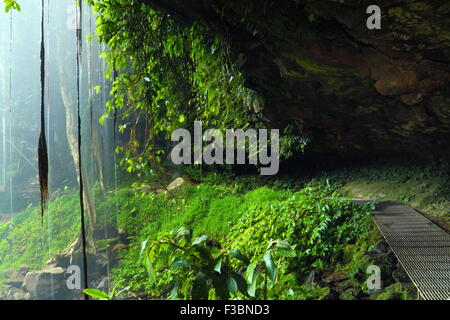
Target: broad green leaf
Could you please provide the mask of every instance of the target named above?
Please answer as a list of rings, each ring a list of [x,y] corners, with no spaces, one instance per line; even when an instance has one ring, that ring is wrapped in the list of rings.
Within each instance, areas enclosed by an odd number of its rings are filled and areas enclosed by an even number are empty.
[[[286,251],[291,251],[293,250],[291,245],[286,241],[282,240],[278,240],[274,242],[275,247],[277,250]]]
[[[184,227],[183,227],[181,228],[180,228],[177,232],[176,236],[179,237],[184,237],[188,239],[190,238],[191,234],[190,230]]]
[[[195,300],[206,300],[208,299],[208,295],[207,278],[205,274],[200,271],[201,272],[198,272],[195,279],[193,283],[192,292],[192,299]]]
[[[110,296],[106,293],[102,291],[95,289],[86,289],[82,290],[84,293],[96,299],[103,300],[110,300]]]
[[[273,262],[272,257],[270,251],[267,251],[263,258],[264,264],[265,264],[265,268],[268,274],[269,278],[273,281],[275,281],[276,277],[276,268]]]
[[[213,284],[215,291],[216,295],[220,298],[218,299],[227,300],[228,300],[230,296],[230,294],[227,279],[228,279],[228,275],[224,274],[217,275],[217,273],[213,278]]]
[[[238,285],[235,279],[230,275],[227,280],[228,288],[229,292],[234,295],[236,296],[238,291]]]
[[[99,93],[101,90],[101,86],[96,86],[95,85],[94,90],[96,93],[96,94],[100,94]]]
[[[171,293],[169,297],[172,300],[176,300],[178,297],[178,292],[180,287],[181,281],[177,280],[174,285],[173,290],[172,288]]]
[[[247,271],[247,279],[250,284],[253,280],[255,269],[257,265],[257,262],[254,262],[249,265],[248,264]]]
[[[249,259],[244,255],[242,253],[239,249],[235,248],[230,252],[230,256],[241,261],[245,263],[248,263]]]
[[[218,258],[217,258],[214,268],[215,271],[219,273],[221,273],[222,264],[223,260],[223,257],[221,256]]]
[[[203,235],[197,238],[193,241],[192,245],[199,245],[207,241],[208,240],[207,236]]]
[[[249,285],[247,289],[247,292],[250,297],[255,297],[256,293],[257,280],[259,273],[259,271],[257,271],[253,273],[253,277],[252,280]]]
[[[209,264],[212,264],[213,262],[213,258],[209,249],[210,248],[208,248],[201,246],[195,246],[196,250],[199,254],[200,258],[205,262]]]
[[[156,274],[154,270],[153,266],[148,256],[147,255],[144,259],[144,264],[146,268],[147,272],[149,276],[149,279],[150,283],[154,283],[156,280]]]
[[[231,275],[237,283],[238,289],[241,293],[247,296],[248,292],[247,291],[247,283],[243,277],[243,276],[238,273],[233,271],[231,274]]]
[[[181,258],[177,258],[179,259],[175,259],[173,263],[171,264],[170,269],[176,268],[179,267],[190,267],[190,264],[183,259]]]
[[[257,280],[259,273],[256,269],[255,271],[257,264],[257,262],[252,262],[247,268],[247,275],[248,285],[247,292],[250,297],[255,297],[256,291],[256,286]]]
[[[144,240],[146,241],[142,241],[141,246],[140,255],[142,255],[142,254],[146,248],[147,246],[147,242],[148,244],[149,239]]]
[[[214,99],[216,95],[215,91],[213,90],[215,89],[210,89],[208,93],[208,103],[211,103]]]

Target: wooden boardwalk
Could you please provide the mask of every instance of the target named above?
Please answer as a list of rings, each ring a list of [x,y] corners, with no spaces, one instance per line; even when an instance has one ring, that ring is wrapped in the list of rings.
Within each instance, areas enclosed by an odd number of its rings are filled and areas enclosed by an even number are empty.
[[[430,300],[445,300],[450,299],[450,235],[445,231],[416,211],[405,204],[387,201],[377,203],[375,211],[373,213],[373,218],[378,228],[412,281],[417,288],[421,299]]]

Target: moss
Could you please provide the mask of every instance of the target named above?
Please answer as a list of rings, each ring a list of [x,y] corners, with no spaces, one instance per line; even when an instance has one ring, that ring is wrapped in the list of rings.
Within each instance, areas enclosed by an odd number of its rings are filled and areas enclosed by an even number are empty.
[[[293,60],[299,65],[306,71],[316,73],[331,73],[335,74],[339,72],[338,70],[333,68],[329,67],[320,66],[297,55],[289,55],[288,57]]]
[[[380,293],[376,293],[372,296],[374,296],[376,300],[412,300],[416,299],[415,291],[414,287],[408,284],[396,283],[393,284],[387,287]]]
[[[438,216],[450,217],[449,206],[449,201],[439,197],[441,183],[439,178],[429,178],[431,179],[415,180],[411,179],[400,183],[393,183],[390,181],[378,181],[369,183],[363,179],[358,179],[347,183],[341,190],[344,195],[348,197],[352,197],[362,199],[369,199],[386,201],[387,200],[404,202],[422,211]]]
[[[344,292],[340,294],[339,299],[342,300],[356,300],[358,297],[360,293],[360,291],[358,288],[354,287],[353,288],[349,288],[344,291]]]
[[[15,214],[9,223],[0,224],[0,270],[10,269],[15,271],[23,264],[28,265],[31,270],[41,269],[53,255],[66,249],[74,242],[79,235],[80,226],[79,211],[79,198],[78,191],[74,190],[50,202],[48,209],[45,214],[43,220],[40,215],[40,209],[37,207],[31,207],[19,213]],[[99,226],[103,226],[105,223],[111,225],[115,220],[115,210],[110,209],[115,206],[115,198],[114,194],[101,194],[98,189],[94,190],[97,207],[97,221]],[[106,245],[108,240],[104,240],[100,247]]]

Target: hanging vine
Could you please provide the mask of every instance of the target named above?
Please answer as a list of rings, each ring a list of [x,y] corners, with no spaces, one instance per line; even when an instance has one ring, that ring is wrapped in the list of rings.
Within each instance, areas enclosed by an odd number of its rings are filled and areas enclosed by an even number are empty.
[[[45,12],[44,0],[42,0],[41,3],[42,7],[41,28],[41,38],[40,61],[40,69],[41,99],[40,111],[41,121],[41,126],[38,147],[38,156],[39,178],[40,189],[41,211],[41,217],[43,217],[47,204],[49,194],[48,187],[48,176],[49,172],[48,155],[46,138],[45,123],[45,78],[46,80],[45,71],[45,50],[44,27],[44,10]]]
[[[83,259],[83,280],[84,288],[88,288],[88,275],[87,252],[87,241],[85,221],[84,194],[83,172],[82,168],[81,127],[81,105],[80,100],[81,74],[82,41],[82,2],[79,2],[79,5],[77,9],[79,12],[79,16],[77,15],[76,41],[77,45],[76,65],[77,81],[77,115],[78,137],[78,153],[79,159],[78,163],[79,169],[79,187],[81,231],[81,235]],[[89,296],[85,295],[85,299],[87,300]]]
[[[145,175],[154,170],[162,163],[165,152],[164,147],[173,130],[181,127],[190,128],[194,120],[200,120],[207,126],[220,129],[233,128],[262,127],[262,114],[254,111],[262,109],[263,101],[256,92],[244,87],[244,77],[236,68],[246,57],[231,57],[228,40],[218,36],[211,37],[202,25],[182,26],[167,15],[152,9],[147,5],[137,2],[127,3],[117,0],[105,1],[101,0],[88,2],[95,8],[97,16],[97,33],[100,41],[107,45],[107,49],[100,54],[106,60],[108,68],[106,76],[114,83],[111,92],[112,99],[107,102],[108,112],[100,121],[120,113],[120,119],[116,119],[120,133],[126,133],[129,137],[128,143],[118,147],[117,151],[122,154],[121,165],[130,172]]]

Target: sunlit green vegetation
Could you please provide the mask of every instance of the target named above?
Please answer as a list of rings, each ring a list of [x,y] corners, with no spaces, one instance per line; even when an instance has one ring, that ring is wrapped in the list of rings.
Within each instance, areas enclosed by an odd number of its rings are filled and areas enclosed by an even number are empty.
[[[118,127],[120,132],[129,134],[129,141],[116,149],[123,155],[121,163],[129,172],[145,175],[161,163],[168,148],[167,142],[175,129],[181,128],[192,129],[192,125],[195,120],[202,121],[205,127],[223,130],[227,128],[266,128],[263,111],[266,102],[261,94],[244,86],[244,77],[239,68],[246,62],[247,58],[244,54],[236,54],[231,51],[230,39],[217,35],[213,35],[202,23],[195,23],[189,26],[180,24],[167,14],[160,12],[141,2],[128,3],[125,7],[122,1],[103,1],[89,0],[97,15],[97,25],[96,32],[100,41],[106,44],[108,49],[101,53],[101,57],[107,62],[108,69],[106,75],[113,83],[111,98],[107,103],[108,112],[100,121],[118,112],[122,118]],[[293,124],[283,127],[280,143],[280,156],[286,158],[292,155],[293,150],[302,150],[307,141]],[[139,137],[139,128],[145,126],[145,134]]]
[[[247,59],[244,54],[231,53],[229,39],[212,34],[201,24],[181,25],[168,16],[140,2],[106,1],[88,1],[96,10],[98,39],[109,48],[100,54],[107,64],[107,78],[112,82],[111,99],[106,103],[107,113],[99,123],[118,112],[117,123],[122,145],[117,147],[123,169],[147,180],[128,184],[105,194],[94,190],[98,225],[116,226],[128,240],[118,246],[122,259],[113,272],[114,292],[89,291],[98,298],[111,299],[119,294],[155,299],[237,298],[242,299],[337,299],[323,283],[305,284],[305,278],[313,271],[344,274],[346,284],[357,293],[347,298],[368,298],[370,294],[365,286],[367,266],[373,263],[369,254],[381,240],[370,216],[374,204],[358,205],[345,198],[388,199],[408,202],[430,212],[448,216],[448,164],[408,166],[393,164],[385,168],[363,166],[285,178],[280,177],[240,176],[211,173],[201,175],[197,169],[185,168],[199,183],[185,185],[171,192],[146,187],[149,183],[166,186],[170,179],[155,174],[166,169],[165,153],[169,148],[168,140],[172,131],[181,127],[190,128],[194,120],[202,120],[205,125],[216,128],[264,128],[264,96],[244,86],[244,76],[239,70]],[[11,221],[0,224],[0,270],[16,269],[23,263],[34,269],[42,268],[54,254],[66,250],[80,235],[79,195],[73,190],[51,201],[43,220],[35,206],[13,216]],[[304,150],[306,140],[299,126],[285,123],[281,140],[281,157],[287,158]],[[394,293],[405,299],[407,295],[396,284],[379,297],[388,298]],[[4,0],[7,10],[20,9],[14,0]],[[317,66],[302,62],[306,70],[320,71]],[[107,239],[96,239],[98,246],[106,247]],[[389,261],[380,266],[387,272],[391,266]],[[96,85],[97,94],[103,89]]]
[[[35,269],[42,267],[52,254],[67,248],[71,241],[75,240],[79,232],[79,216],[76,209],[79,205],[76,193],[70,193],[59,198],[51,202],[48,216],[43,220],[41,219],[38,208],[32,207],[18,214],[14,215],[10,221],[0,225],[0,269],[4,269],[11,268],[15,269],[22,264],[26,264]]]
[[[426,162],[414,160],[409,158],[397,158],[377,157],[360,163],[356,162],[345,164],[341,167],[336,169],[323,169],[310,175],[310,178],[314,177],[324,181],[328,180],[331,184],[336,185],[341,193],[347,197],[356,199],[389,200],[403,202],[431,216],[437,216],[450,218],[450,200],[448,196],[450,189],[450,180],[448,179],[449,165],[445,159]]]
[[[121,190],[128,195],[131,211],[120,211],[119,223],[130,235],[131,245],[120,265],[114,272],[116,281],[124,281],[124,286],[129,286],[131,292],[140,292],[155,298],[190,298],[192,286],[195,281],[197,269],[188,267],[189,263],[182,264],[176,252],[169,254],[162,250],[151,254],[153,261],[146,261],[145,256],[141,254],[143,241],[148,247],[153,242],[159,243],[165,239],[177,240],[176,230],[190,230],[189,240],[181,243],[188,250],[197,237],[215,259],[223,255],[228,257],[223,262],[231,271],[248,276],[248,266],[262,261],[272,243],[282,241],[294,249],[286,256],[275,251],[272,256],[278,275],[272,279],[266,294],[269,298],[280,299],[326,298],[328,289],[317,287],[308,289],[302,285],[306,275],[314,268],[335,270],[341,268],[350,270],[355,281],[360,281],[362,286],[368,258],[360,255],[380,240],[369,217],[371,206],[358,206],[347,200],[336,198],[332,187],[319,183],[304,185],[291,185],[292,190],[283,189],[287,185],[275,180],[266,182],[267,186],[258,186],[255,177],[235,180],[212,175],[203,184],[186,186],[176,193],[177,201],[169,195],[143,195],[139,198],[130,197],[132,191]],[[345,247],[357,244],[359,259],[343,261]],[[245,263],[229,256],[236,248],[249,260]],[[229,295],[244,298],[250,295],[232,291]],[[209,298],[220,297],[220,293],[211,288]],[[264,297],[262,284],[255,294],[260,298]],[[151,269],[153,275],[149,276],[148,263],[154,264]],[[258,285],[265,282],[260,279]]]
[[[79,195],[75,190],[67,193],[50,202],[48,210],[42,220],[39,209],[37,206],[31,207],[20,213],[13,215],[12,219],[6,223],[0,224],[0,270],[9,269],[15,270],[22,264],[26,264],[32,269],[36,270],[42,268],[51,257],[56,253],[64,251],[76,240],[80,233]],[[113,223],[115,218],[114,211],[110,209],[115,205],[113,193],[102,198],[98,192],[98,206],[97,210],[98,214],[98,224],[104,224],[105,218],[109,224]]]
[[[345,281],[363,295],[369,296],[365,285],[367,266],[374,263],[368,254],[381,239],[370,217],[371,205],[359,206],[343,198],[339,190],[343,185],[332,180],[343,170],[302,179],[262,178],[258,176],[235,176],[211,173],[202,176],[192,170],[191,174],[200,179],[200,184],[188,184],[169,193],[163,192],[143,191],[142,182],[122,187],[103,196],[96,193],[97,210],[101,222],[106,216],[109,224],[117,223],[121,232],[127,236],[130,245],[121,248],[122,261],[112,272],[117,292],[127,295],[161,299],[189,299],[198,294],[211,299],[224,297],[286,299],[332,299],[328,286],[321,284],[310,286],[304,285],[305,277],[313,270],[345,274],[350,278]],[[77,238],[79,231],[78,193],[68,193],[50,202],[49,213],[42,226],[38,208],[30,208],[15,216],[12,221],[0,226],[1,269],[16,268],[25,263],[36,269],[41,268],[54,253],[63,251]],[[224,275],[232,276],[238,287],[227,287],[227,291],[218,283],[219,289],[210,284],[200,292],[193,290],[196,277],[209,260],[184,263],[180,259],[190,260],[179,250],[171,251],[166,239],[191,251],[206,250],[213,262],[221,258],[220,269]],[[273,265],[273,272],[269,274],[266,263],[268,251]],[[392,267],[388,261],[380,266],[387,272]],[[151,248],[162,242],[161,248],[150,255]],[[408,294],[400,288],[394,293],[402,296]],[[214,277],[215,268],[211,268],[208,277]],[[283,250],[277,250],[276,243],[281,243]],[[382,298],[390,298],[388,291]],[[373,171],[375,176],[384,175]]]

